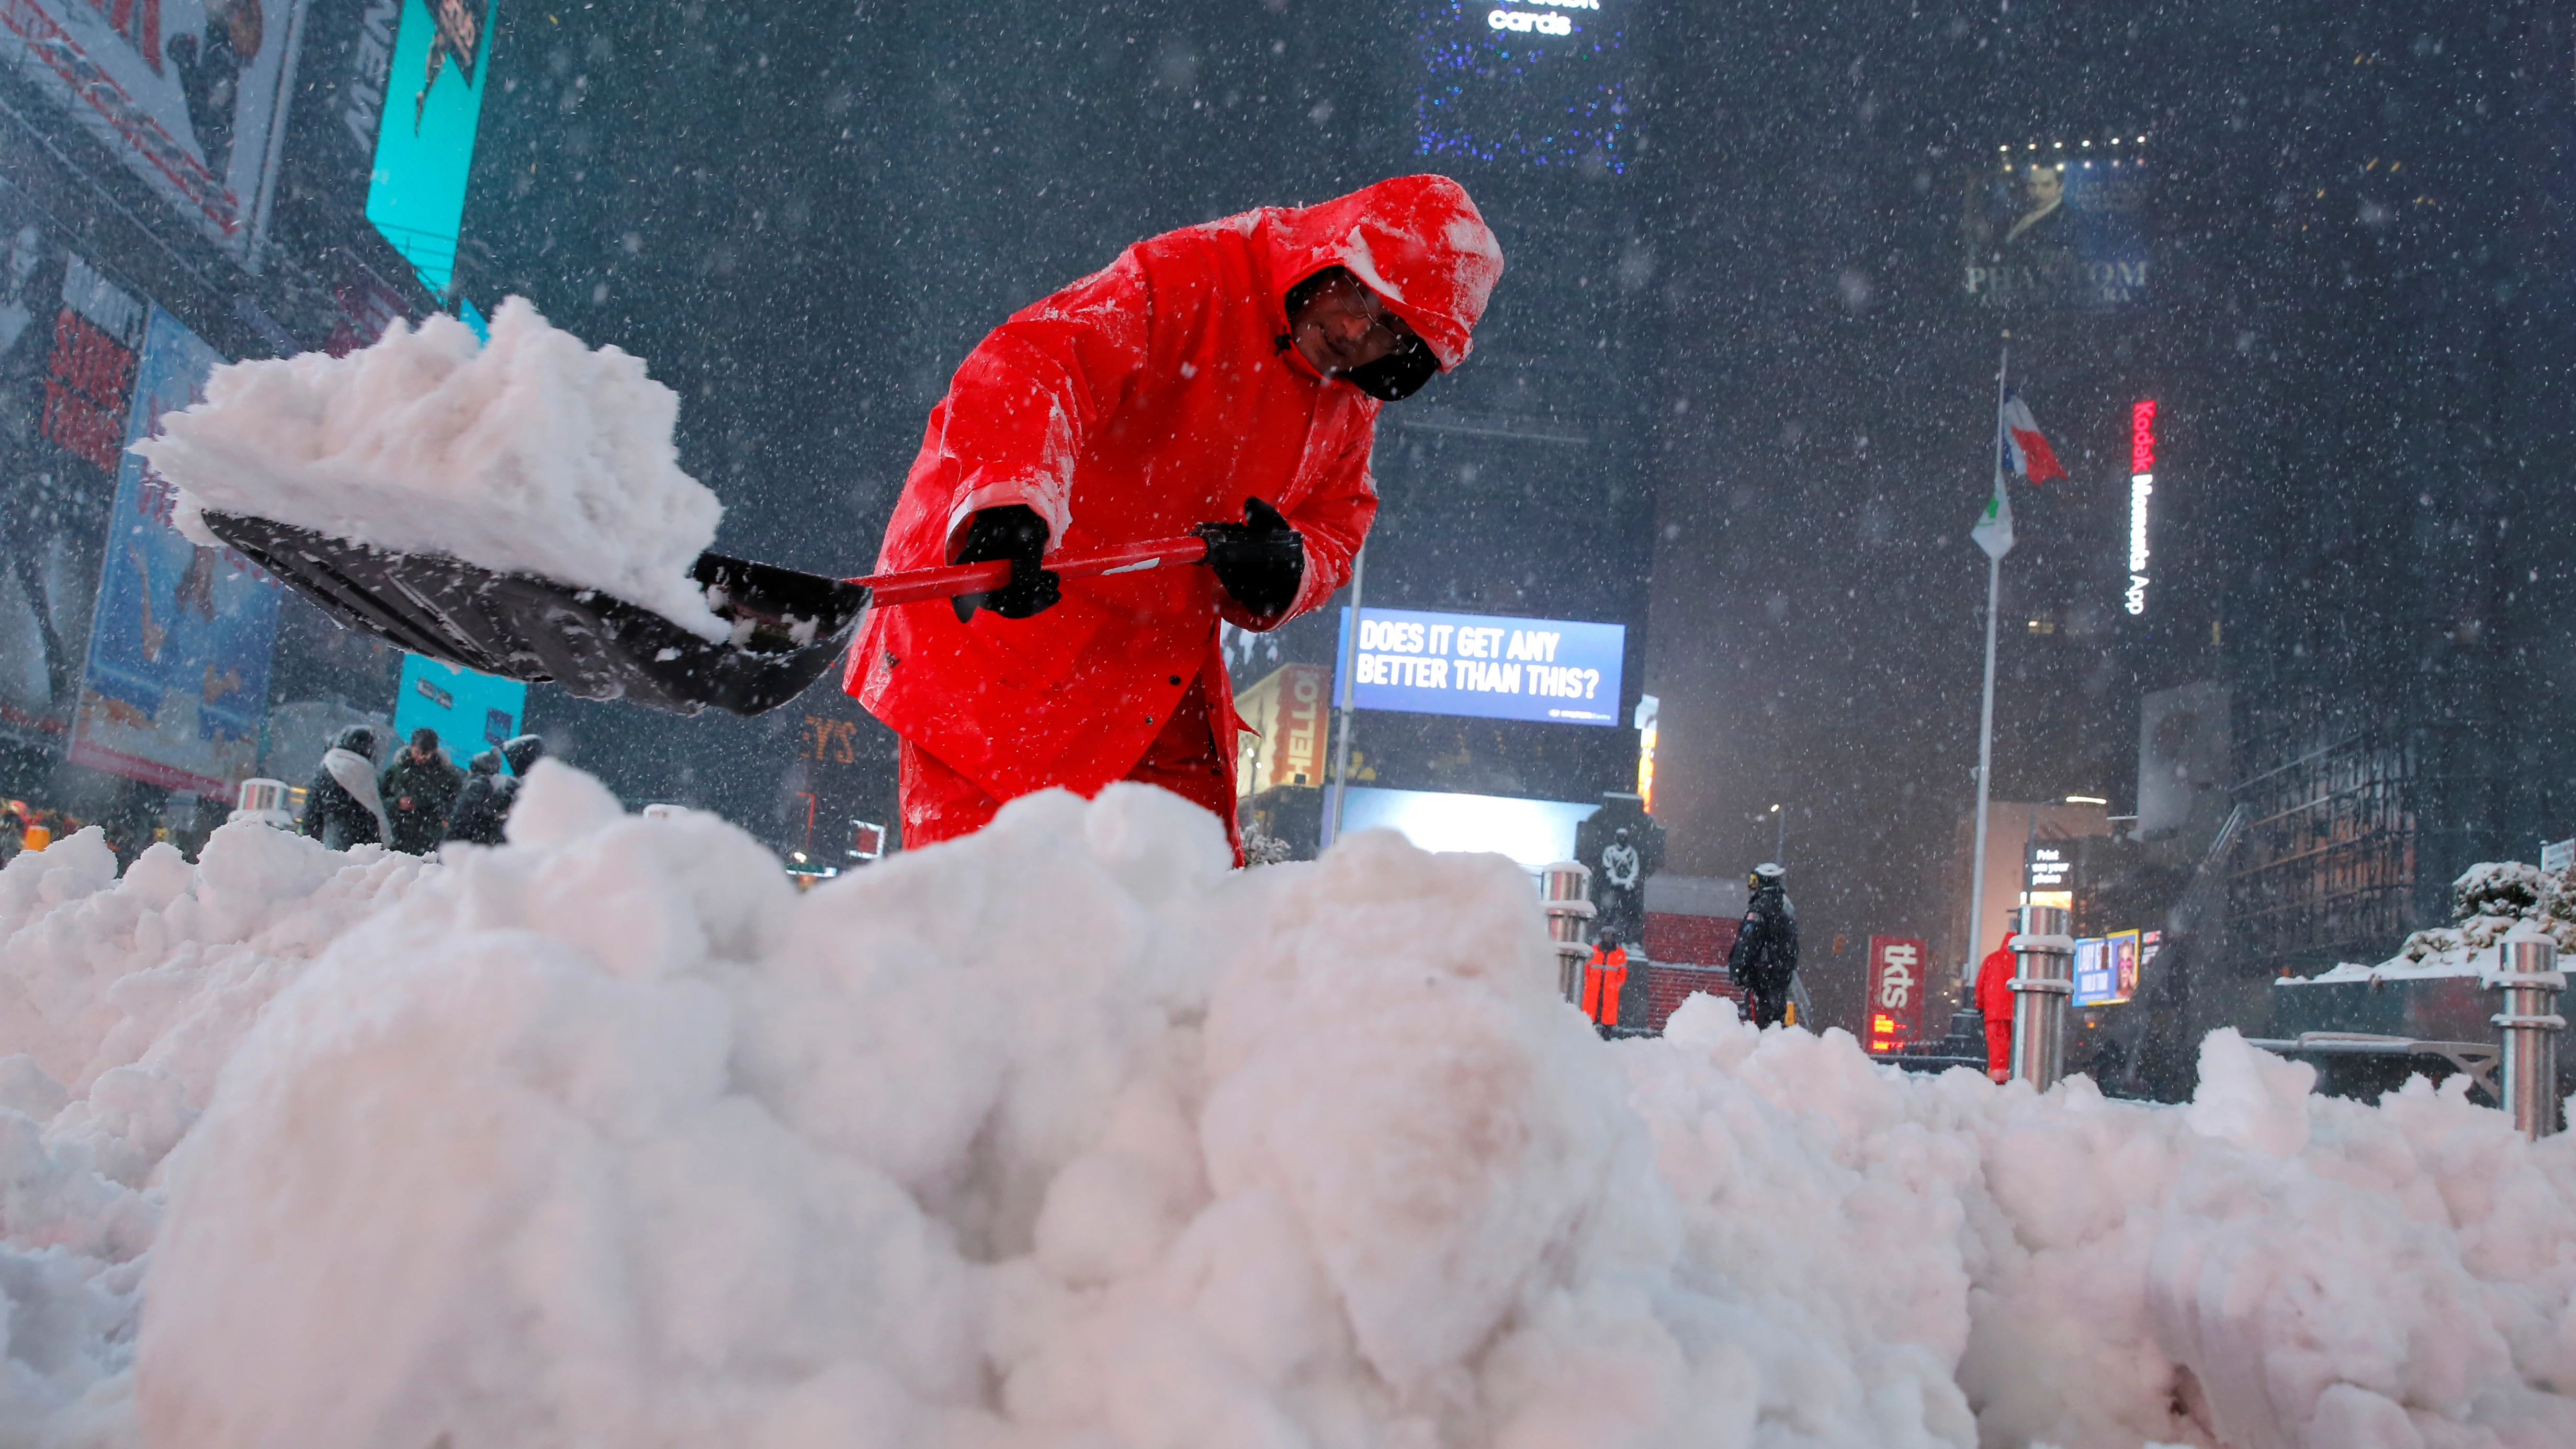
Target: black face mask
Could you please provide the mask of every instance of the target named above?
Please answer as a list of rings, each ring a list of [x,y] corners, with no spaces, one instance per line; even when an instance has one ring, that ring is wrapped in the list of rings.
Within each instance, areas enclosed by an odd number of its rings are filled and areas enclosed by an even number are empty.
[[[1423,340],[1414,336],[1385,357],[1349,370],[1342,375],[1367,395],[1384,402],[1402,401],[1420,390],[1439,370],[1437,357]]]

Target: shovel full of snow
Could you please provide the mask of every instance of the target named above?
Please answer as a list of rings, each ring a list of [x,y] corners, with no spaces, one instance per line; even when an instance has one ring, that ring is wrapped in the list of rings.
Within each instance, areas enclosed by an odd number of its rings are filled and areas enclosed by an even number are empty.
[[[266,518],[209,509],[201,515],[206,529],[342,621],[406,650],[462,667],[530,683],[552,683],[582,698],[624,700],[686,715],[713,706],[743,716],[762,714],[796,697],[836,663],[868,605],[891,606],[997,590],[1008,582],[1011,564],[998,560],[841,580],[706,552],[691,571],[716,615],[732,626],[726,638],[708,640],[654,611],[600,592],[527,573],[494,571],[447,555],[384,549]],[[1208,544],[1188,536],[1045,560],[1045,567],[1068,579],[1116,574],[1202,561]]]

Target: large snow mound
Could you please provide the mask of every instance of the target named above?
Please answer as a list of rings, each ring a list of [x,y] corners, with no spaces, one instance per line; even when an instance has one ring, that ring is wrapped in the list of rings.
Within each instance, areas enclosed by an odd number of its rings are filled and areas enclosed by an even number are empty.
[[[2214,1035],[2196,1102],[2172,1109],[1878,1067],[1844,1033],[1754,1032],[1702,997],[1658,1040],[1604,1045],[1552,991],[1553,959],[1525,877],[1500,857],[1428,855],[1381,831],[1351,836],[1319,863],[1231,873],[1217,821],[1143,786],[1020,800],[979,836],[898,858],[799,897],[751,839],[713,817],[629,818],[595,781],[548,761],[529,780],[506,845],[425,864],[228,826],[197,867],[156,852],[116,881],[90,836],[17,860],[0,879],[0,1062],[0,1289],[9,1299],[0,1442],[411,1449],[562,1445],[1409,1449],[1623,1445],[2534,1446],[2576,1443],[2576,1139],[2525,1143],[2498,1114],[2418,1083],[2375,1107],[2309,1096],[2309,1071]]]
[[[397,319],[377,343],[341,358],[318,352],[218,366],[201,403],[164,417],[159,435],[134,445],[180,491],[178,525],[206,544],[201,511],[243,512],[398,551],[444,553],[496,571],[529,573],[600,591],[655,611],[711,640],[726,634],[688,570],[713,539],[723,509],[713,493],[679,468],[674,440],[678,396],[648,376],[643,361],[611,345],[595,350],[547,322],[525,298],[511,297],[493,317],[487,345],[457,318],[433,315],[416,329]]]

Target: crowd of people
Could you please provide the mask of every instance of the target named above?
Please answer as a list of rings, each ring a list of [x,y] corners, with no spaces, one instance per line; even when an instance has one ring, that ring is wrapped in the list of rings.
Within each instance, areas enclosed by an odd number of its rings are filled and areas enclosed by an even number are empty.
[[[542,738],[525,733],[476,754],[462,771],[447,756],[434,729],[416,728],[406,746],[380,770],[375,762],[379,735],[375,727],[362,725],[343,730],[326,750],[307,793],[302,831],[334,850],[375,842],[409,854],[430,854],[447,840],[498,845],[523,777],[545,753]]]

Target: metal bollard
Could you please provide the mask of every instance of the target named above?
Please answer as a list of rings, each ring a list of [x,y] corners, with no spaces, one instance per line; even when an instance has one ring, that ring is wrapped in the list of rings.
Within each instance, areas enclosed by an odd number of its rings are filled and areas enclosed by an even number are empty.
[[[1592,869],[1578,861],[1563,861],[1545,867],[1540,874],[1541,895],[1549,932],[1560,962],[1560,991],[1569,1002],[1580,1002],[1583,966],[1592,952],[1587,937],[1596,908],[1589,898]]]
[[[2490,1019],[2502,1035],[2499,1071],[2503,1107],[2518,1129],[2533,1140],[2561,1131],[2562,1104],[2557,1077],[2558,1038],[2568,1023],[2555,1009],[2567,978],[2557,967],[2557,943],[2545,938],[2509,938],[2502,947],[2504,971],[2487,979],[2488,987],[2504,992],[2503,1010]]]
[[[2063,1074],[2066,1018],[2073,990],[2072,967],[2074,952],[2068,912],[2057,907],[2023,906],[2015,944],[2017,971],[2009,987],[2014,992],[2011,1074],[2044,1091],[2055,1084]]]

